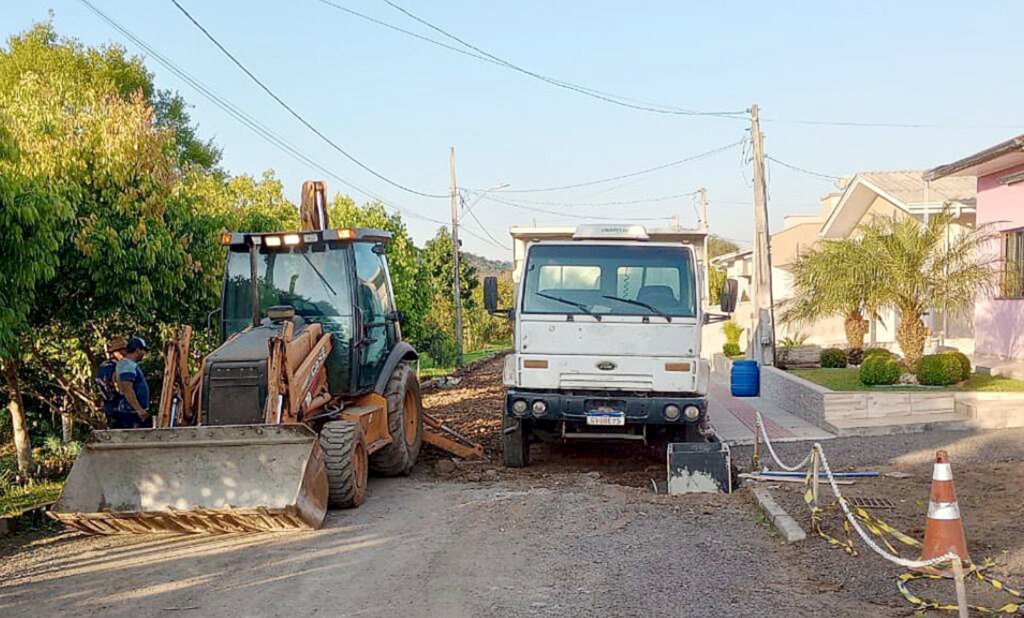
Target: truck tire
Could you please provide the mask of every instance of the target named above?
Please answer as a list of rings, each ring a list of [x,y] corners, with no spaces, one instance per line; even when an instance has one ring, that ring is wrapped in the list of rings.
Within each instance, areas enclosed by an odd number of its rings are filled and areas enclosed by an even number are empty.
[[[502,435],[503,455],[503,462],[506,467],[521,468],[529,465],[529,431],[525,421],[513,418],[507,414],[503,414],[503,431]]]
[[[369,460],[371,471],[386,476],[395,476],[408,475],[414,467],[422,445],[423,426],[422,407],[418,380],[414,366],[409,361],[403,361],[397,365],[388,382],[384,395],[387,400],[388,427],[393,442],[371,455]]]
[[[340,420],[326,422],[320,432],[319,441],[324,453],[329,490],[328,505],[333,508],[354,508],[360,506],[366,499],[368,472],[368,463],[367,448],[362,430],[358,423]]]

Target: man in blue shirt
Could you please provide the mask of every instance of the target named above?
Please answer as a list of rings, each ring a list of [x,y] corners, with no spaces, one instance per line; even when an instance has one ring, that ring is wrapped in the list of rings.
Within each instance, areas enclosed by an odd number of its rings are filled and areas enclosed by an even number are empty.
[[[119,412],[122,396],[117,388],[116,366],[117,362],[124,358],[127,341],[122,337],[114,337],[107,346],[108,358],[101,363],[96,375],[96,381],[103,399],[103,407],[108,426],[112,429],[130,428],[133,420],[138,418],[134,415],[125,423]]]
[[[127,343],[125,357],[118,361],[115,368],[117,379],[118,389],[123,397],[120,403],[119,412],[122,421],[134,428],[148,426],[150,417],[148,410],[150,396],[148,384],[139,365],[149,348],[146,343],[141,337],[132,337]]]

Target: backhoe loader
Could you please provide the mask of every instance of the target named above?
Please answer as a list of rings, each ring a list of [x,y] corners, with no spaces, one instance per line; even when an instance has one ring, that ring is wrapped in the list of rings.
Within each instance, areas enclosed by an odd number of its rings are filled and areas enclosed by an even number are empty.
[[[324,183],[309,181],[304,184],[300,214],[303,230],[283,233],[224,233],[221,237],[227,256],[220,311],[221,346],[205,357],[195,376],[188,370],[192,330],[187,326],[165,345],[165,370],[155,429],[96,431],[72,468],[61,496],[50,511],[50,517],[89,533],[270,531],[319,528],[329,507],[357,507],[365,500],[369,470],[384,475],[408,475],[415,463],[424,439],[463,457],[479,456],[483,450],[442,435],[435,421],[425,430],[415,363],[418,354],[401,336],[402,314],[396,309],[385,253],[390,233],[371,229],[331,229],[328,223]]]

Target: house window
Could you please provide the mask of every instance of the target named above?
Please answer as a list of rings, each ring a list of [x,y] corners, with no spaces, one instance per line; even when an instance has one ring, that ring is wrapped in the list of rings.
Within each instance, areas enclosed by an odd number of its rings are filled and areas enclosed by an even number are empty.
[[[1005,268],[1002,289],[1002,296],[1006,298],[1024,298],[1024,229],[1003,233],[1003,257]]]

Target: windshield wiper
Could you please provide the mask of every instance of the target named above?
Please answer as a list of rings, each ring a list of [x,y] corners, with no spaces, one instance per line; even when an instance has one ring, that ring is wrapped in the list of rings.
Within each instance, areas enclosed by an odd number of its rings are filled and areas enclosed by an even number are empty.
[[[593,317],[598,321],[602,320],[601,316],[593,312],[587,305],[574,301],[537,291],[535,294],[542,297],[572,306]]]
[[[329,290],[332,295],[337,296],[337,293],[330,284],[326,278],[322,273],[314,264],[309,258],[305,252],[301,252],[300,254],[310,267],[311,267],[325,287]]]
[[[672,320],[671,316],[655,307],[647,303],[641,301],[623,298],[610,295],[602,295],[603,298],[619,301],[625,303],[642,307],[649,310],[653,313],[664,318],[670,323]]]

